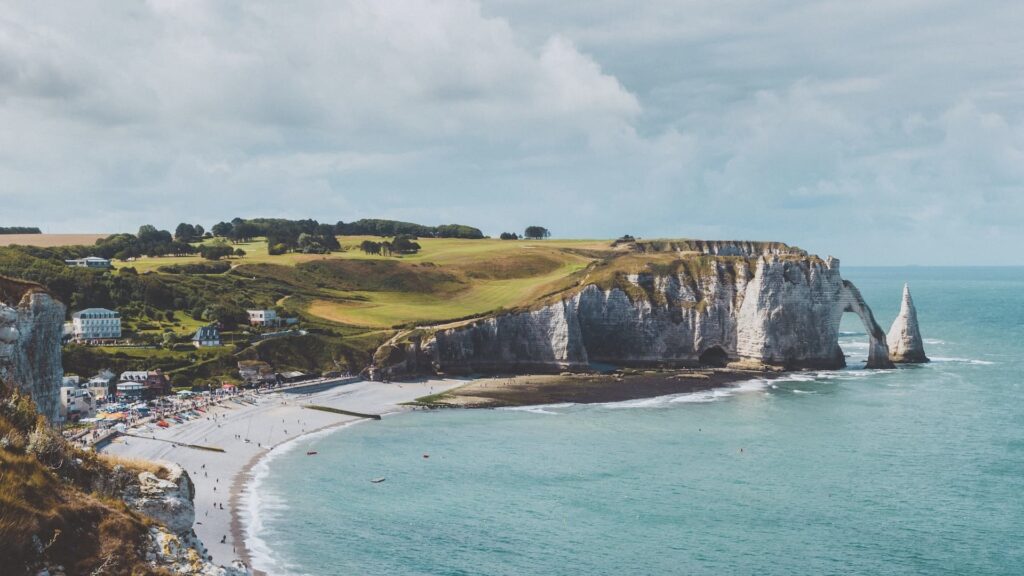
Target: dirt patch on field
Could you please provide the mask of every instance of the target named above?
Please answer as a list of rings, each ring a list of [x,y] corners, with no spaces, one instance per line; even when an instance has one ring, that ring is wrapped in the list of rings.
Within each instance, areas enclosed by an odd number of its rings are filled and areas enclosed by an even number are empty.
[[[109,234],[12,234],[10,235],[0,235],[0,245],[19,245],[43,247],[49,247],[75,245],[94,245],[98,239],[106,238]]]

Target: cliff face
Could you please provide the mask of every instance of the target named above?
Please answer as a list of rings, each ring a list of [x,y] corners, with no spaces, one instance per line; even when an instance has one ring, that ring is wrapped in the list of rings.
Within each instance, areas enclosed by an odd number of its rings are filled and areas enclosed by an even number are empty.
[[[176,464],[162,463],[167,471],[165,478],[160,478],[150,472],[142,472],[124,490],[122,497],[130,508],[150,518],[159,524],[149,527],[149,537],[146,542],[145,559],[151,566],[165,569],[175,574],[185,574],[201,576],[244,576],[250,573],[244,566],[219,567],[208,561],[208,553],[202,542],[196,537],[193,527],[195,519],[194,498],[194,486],[187,472]]]
[[[745,243],[730,247],[722,243],[706,243],[704,253],[716,254],[668,265],[652,266],[648,272],[619,274],[611,284],[590,283],[556,301],[532,310],[495,316],[436,332],[425,338],[415,354],[407,352],[405,365],[431,366],[441,372],[550,371],[587,368],[591,362],[624,365],[720,365],[732,360],[746,360],[789,368],[838,368],[846,364],[838,343],[839,323],[844,311],[859,315],[870,338],[869,367],[891,368],[884,334],[857,289],[840,276],[838,259],[822,260],[799,251],[779,252],[786,245]]]
[[[0,378],[30,395],[37,405],[39,412],[52,421],[59,417],[59,396],[63,373],[61,358],[61,346],[65,307],[37,285],[0,277]]]

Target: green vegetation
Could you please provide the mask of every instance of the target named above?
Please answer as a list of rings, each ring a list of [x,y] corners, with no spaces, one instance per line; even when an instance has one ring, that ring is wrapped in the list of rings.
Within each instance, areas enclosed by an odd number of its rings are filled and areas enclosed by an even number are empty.
[[[0,562],[5,574],[35,574],[44,566],[62,566],[68,574],[167,574],[146,566],[140,550],[148,537],[148,520],[129,510],[119,497],[121,491],[143,468],[160,475],[164,470],[151,464],[144,468],[134,461],[111,459],[77,449],[68,443],[38,415],[30,399],[0,384],[0,532]]]
[[[13,227],[0,227],[0,235],[27,234],[42,234],[41,229],[37,227],[22,227],[17,226]]]
[[[262,360],[281,370],[357,372],[370,363],[374,351],[386,341],[417,326],[454,324],[497,312],[529,309],[549,303],[589,284],[624,290],[631,298],[661,303],[661,293],[643,279],[668,274],[688,278],[699,309],[703,283],[716,274],[723,283],[754,271],[757,257],[726,254],[770,252],[796,258],[805,253],[782,244],[757,242],[720,244],[694,240],[637,240],[628,234],[615,241],[551,240],[545,228],[531,225],[524,239],[507,232],[501,239],[438,237],[447,234],[476,236],[462,227],[429,227],[393,221],[365,220],[349,224],[323,225],[313,220],[237,219],[205,228],[183,223],[175,231],[178,239],[195,241],[179,256],[140,256],[107,271],[65,266],[63,259],[93,251],[88,247],[0,247],[0,274],[42,283],[73,311],[88,307],[114,308],[122,313],[124,335],[148,347],[134,348],[67,347],[65,370],[86,376],[106,367],[116,371],[162,368],[180,386],[238,380],[237,362]],[[247,308],[275,308],[281,316],[296,316],[305,334],[261,340],[261,329],[248,327]],[[99,241],[98,246],[122,241],[134,251],[168,244],[169,233],[144,226],[137,235],[116,235]],[[195,350],[189,339],[200,326],[220,323],[225,347]],[[368,230],[399,235],[392,237],[336,235]]]
[[[455,224],[435,226],[426,226],[405,222],[374,219],[365,219],[350,223],[338,222],[335,226],[334,234],[345,236],[371,236],[390,237],[404,235],[408,235],[413,237],[440,238],[483,239],[483,234],[479,229],[468,226]]]
[[[524,237],[528,239],[542,239],[550,237],[551,235],[550,231],[546,228],[539,226],[530,226],[525,229]]]

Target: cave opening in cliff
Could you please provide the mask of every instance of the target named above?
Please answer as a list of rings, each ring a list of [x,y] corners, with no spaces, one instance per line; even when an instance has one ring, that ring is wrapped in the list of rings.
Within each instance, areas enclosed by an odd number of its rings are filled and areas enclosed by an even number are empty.
[[[726,367],[729,361],[728,353],[721,347],[716,345],[709,348],[700,354],[699,359],[700,365],[706,367]]]

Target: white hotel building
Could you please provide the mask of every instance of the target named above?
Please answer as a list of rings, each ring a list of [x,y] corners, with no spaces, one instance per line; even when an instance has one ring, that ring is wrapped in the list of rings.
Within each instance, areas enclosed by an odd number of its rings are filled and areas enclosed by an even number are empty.
[[[76,340],[94,340],[115,339],[121,337],[121,318],[119,312],[101,308],[91,308],[72,313],[72,337]]]

